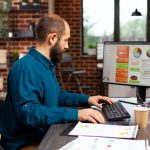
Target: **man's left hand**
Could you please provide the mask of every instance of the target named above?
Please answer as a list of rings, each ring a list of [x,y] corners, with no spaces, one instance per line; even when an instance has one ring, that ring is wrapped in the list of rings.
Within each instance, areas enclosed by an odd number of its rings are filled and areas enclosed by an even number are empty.
[[[93,105],[101,108],[103,106],[99,103],[106,101],[106,103],[111,104],[113,103],[113,100],[110,98],[105,96],[101,96],[99,95],[97,96],[93,96],[89,97],[88,101],[89,105]]]

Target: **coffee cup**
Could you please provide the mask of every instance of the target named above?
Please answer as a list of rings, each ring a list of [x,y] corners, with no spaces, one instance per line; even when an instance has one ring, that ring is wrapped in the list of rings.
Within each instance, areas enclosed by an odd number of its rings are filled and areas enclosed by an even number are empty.
[[[150,110],[149,108],[140,106],[138,107],[136,107],[134,108],[135,122],[138,126],[140,128],[146,128],[148,123],[149,110]]]

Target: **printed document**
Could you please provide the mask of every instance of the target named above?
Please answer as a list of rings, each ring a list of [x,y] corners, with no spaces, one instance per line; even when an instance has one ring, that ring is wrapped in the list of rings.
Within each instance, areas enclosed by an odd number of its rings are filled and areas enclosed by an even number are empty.
[[[119,139],[109,138],[93,137],[79,136],[78,138],[71,142],[59,149],[60,150],[121,150],[148,150],[148,140],[135,140]]]
[[[86,123],[79,122],[75,127],[69,134],[70,135],[74,135],[91,136],[97,136],[106,137],[123,138],[136,138],[137,133],[138,129],[138,126],[136,125],[131,126],[115,125],[100,124]]]

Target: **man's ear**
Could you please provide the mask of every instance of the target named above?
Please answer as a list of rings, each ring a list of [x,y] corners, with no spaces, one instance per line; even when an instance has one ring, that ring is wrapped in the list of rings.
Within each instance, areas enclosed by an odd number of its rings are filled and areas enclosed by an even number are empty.
[[[53,45],[57,42],[57,34],[55,33],[50,33],[48,36],[48,44]]]

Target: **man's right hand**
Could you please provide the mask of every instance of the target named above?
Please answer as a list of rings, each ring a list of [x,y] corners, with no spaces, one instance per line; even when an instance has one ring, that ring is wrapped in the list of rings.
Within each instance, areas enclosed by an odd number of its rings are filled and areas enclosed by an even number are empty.
[[[89,108],[88,109],[84,109],[78,110],[78,120],[81,121],[87,121],[93,123],[104,123],[105,121],[103,116],[99,111]]]

